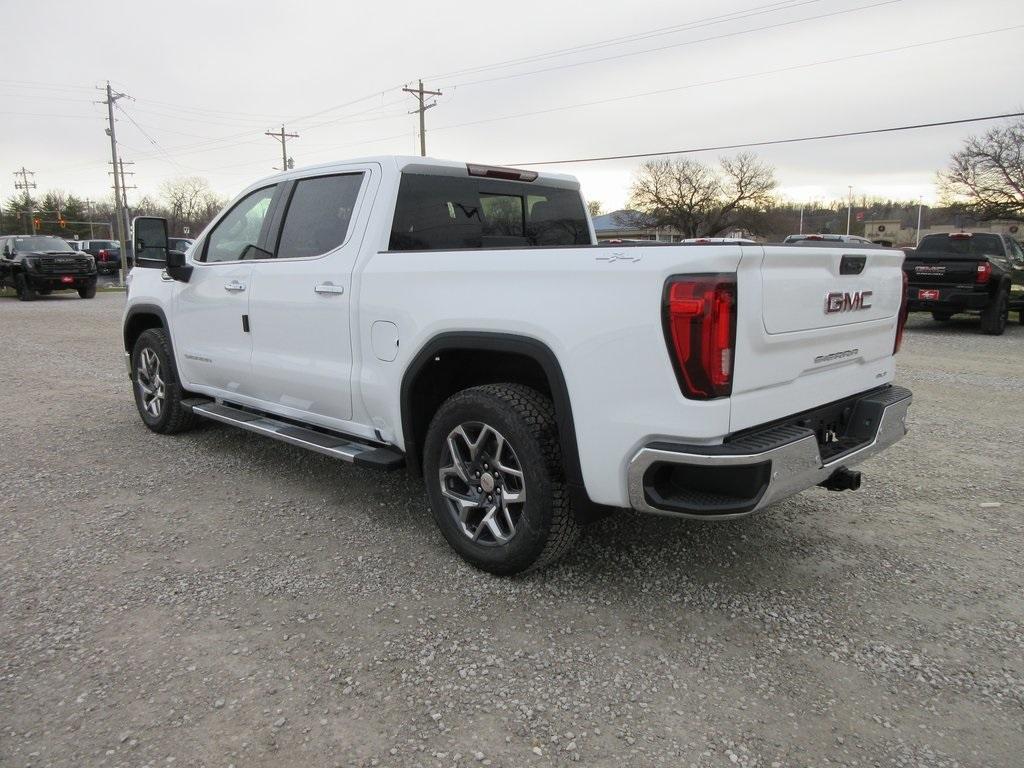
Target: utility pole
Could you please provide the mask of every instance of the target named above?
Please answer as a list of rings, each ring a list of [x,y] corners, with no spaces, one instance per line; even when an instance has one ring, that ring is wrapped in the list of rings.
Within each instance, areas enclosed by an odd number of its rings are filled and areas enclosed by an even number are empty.
[[[921,236],[922,215],[923,199],[919,198],[918,214],[917,219],[917,225],[915,243],[915,248],[919,245]]]
[[[800,209],[799,220],[799,234],[803,234],[804,218],[804,205],[801,205]]]
[[[90,239],[94,239],[94,232],[92,208],[92,201],[88,198],[86,198],[85,201],[87,217],[89,225],[89,235]]]
[[[114,91],[108,81],[105,87],[106,99],[102,103],[107,106],[108,114],[108,127],[106,131],[110,138],[111,148],[111,161],[114,177],[114,198],[118,237],[120,242],[121,260],[120,281],[123,286],[127,271],[127,233],[124,215],[123,196],[118,171],[120,167],[117,152],[117,145],[113,109],[117,100],[127,97],[127,94]]]
[[[425,113],[427,109],[436,106],[436,102],[428,104],[424,103],[427,96],[440,96],[443,92],[426,90],[425,91],[422,79],[418,80],[418,88],[414,89],[405,87],[401,90],[411,94],[417,98],[419,107],[414,111],[419,113],[419,122],[420,150],[421,156],[426,156],[425,131]]]
[[[852,202],[852,185],[848,185],[848,217],[846,234],[850,236],[851,226]]]
[[[135,176],[134,172],[125,172],[124,167],[126,163],[122,158],[119,158],[119,164],[120,186],[122,198],[122,209],[125,219],[125,231],[130,233],[130,212],[127,200],[127,189],[138,189],[134,183],[131,187],[127,186],[125,176],[128,175]],[[129,161],[127,165],[134,165],[134,161]]]
[[[283,171],[288,170],[294,167],[294,161],[289,159],[286,147],[287,138],[299,138],[299,134],[295,133],[286,133],[283,123],[279,132],[266,131],[265,135],[269,136],[279,141],[281,145],[282,157],[282,165],[280,169],[275,168],[273,169]]]
[[[24,191],[26,203],[28,208],[28,216],[32,235],[36,234],[35,220],[30,190],[36,188],[36,184],[34,181],[34,172],[27,170],[24,166],[18,171],[14,172],[15,177],[22,177],[20,182],[16,180],[15,185],[15,189]],[[32,176],[32,182],[27,178]]]

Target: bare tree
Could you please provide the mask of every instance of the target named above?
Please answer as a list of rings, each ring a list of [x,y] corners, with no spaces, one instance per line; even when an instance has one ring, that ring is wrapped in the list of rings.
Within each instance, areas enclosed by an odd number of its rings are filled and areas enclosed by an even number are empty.
[[[962,149],[952,156],[949,168],[939,174],[939,185],[942,196],[947,203],[958,203],[979,220],[1005,219],[1024,220],[1024,120],[1018,120],[1008,125],[995,127],[980,137],[972,137],[966,140]]]
[[[772,167],[762,163],[754,154],[740,154],[733,158],[721,158],[718,169],[690,159],[673,160],[668,159],[645,162],[636,173],[631,191],[630,206],[643,212],[658,226],[673,226],[685,237],[714,236],[739,227],[752,228],[757,222],[756,215],[772,202],[772,193],[777,184]]]
[[[602,202],[595,200],[589,200],[586,205],[589,214],[592,218],[598,216],[602,214]]]
[[[181,232],[183,227],[189,226],[193,231],[197,231],[208,222],[220,207],[220,201],[210,188],[208,183],[203,177],[191,176],[167,181],[161,187],[160,195],[166,204],[169,223],[172,232]]]

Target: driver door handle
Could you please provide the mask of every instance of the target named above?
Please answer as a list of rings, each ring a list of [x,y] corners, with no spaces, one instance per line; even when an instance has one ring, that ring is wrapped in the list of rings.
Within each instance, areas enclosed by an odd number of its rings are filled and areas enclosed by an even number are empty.
[[[229,282],[224,284],[224,290],[231,292],[240,292],[245,291],[246,285],[242,283],[237,280],[232,280]]]
[[[329,281],[316,284],[314,287],[314,291],[319,294],[344,294],[344,286],[340,285],[336,285]]]

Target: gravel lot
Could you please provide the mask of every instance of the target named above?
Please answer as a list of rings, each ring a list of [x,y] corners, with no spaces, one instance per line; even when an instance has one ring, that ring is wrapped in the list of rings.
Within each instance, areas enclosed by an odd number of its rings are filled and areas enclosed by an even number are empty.
[[[0,766],[37,766],[393,766],[692,766],[1021,766],[1024,756],[1024,328],[1015,321],[1003,338],[981,336],[968,318],[941,325],[914,315],[900,362],[900,382],[915,390],[911,435],[887,454],[864,465],[864,489],[842,495],[814,489],[747,522],[698,524],[623,514],[593,526],[569,560],[541,574],[505,581],[471,570],[449,551],[428,515],[421,487],[400,473],[383,477],[220,425],[169,439],[148,433],[135,413],[118,343],[122,295],[106,293],[89,302],[68,295],[22,304],[8,294],[0,298],[0,442],[4,466],[0,489]]]

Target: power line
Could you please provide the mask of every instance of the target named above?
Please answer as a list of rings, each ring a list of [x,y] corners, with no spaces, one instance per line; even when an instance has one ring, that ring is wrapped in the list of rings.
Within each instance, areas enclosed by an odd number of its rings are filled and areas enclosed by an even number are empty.
[[[539,74],[562,69],[571,68],[610,61],[687,46],[781,28],[811,21],[853,13],[902,2],[904,0],[878,0],[880,1],[857,7],[833,11],[816,15],[743,30],[739,30],[637,51],[627,52],[579,62],[572,62],[516,73],[451,84],[449,87],[464,87]]]
[[[1024,116],[1024,112],[1018,112],[899,126],[799,137],[674,150],[583,158],[537,161],[526,163],[503,163],[502,165],[514,167],[552,165],[654,157],[760,147],[820,140],[889,133],[1002,119]]]
[[[179,170],[183,170],[181,166],[177,162],[163,147],[138,124],[130,114],[119,105],[116,105],[118,110],[132,123],[153,146],[161,153],[162,153],[171,164],[176,166]],[[123,181],[123,171],[122,173],[122,183]]]
[[[822,1],[820,0],[784,0],[748,9],[693,20],[678,24],[574,46],[478,66],[431,75],[429,79],[439,80],[540,61],[643,40],[694,29],[791,9]]]
[[[425,90],[422,79],[418,80],[418,88],[414,89],[406,87],[402,87],[402,91],[411,94],[418,99],[418,108],[413,111],[418,113],[419,117],[420,155],[426,157],[425,131],[425,112],[432,107],[436,106],[436,102],[426,104],[425,100],[427,96],[442,96],[442,91],[437,91]]]
[[[432,130],[438,131],[521,118],[531,116],[611,103],[645,97],[661,95],[678,91],[727,83],[741,80],[806,69],[814,67],[893,53],[993,34],[1024,29],[1024,24],[999,28],[899,46],[764,70],[757,71],[697,82],[564,105],[439,126]]]

